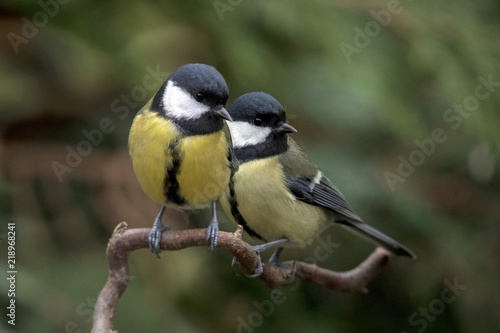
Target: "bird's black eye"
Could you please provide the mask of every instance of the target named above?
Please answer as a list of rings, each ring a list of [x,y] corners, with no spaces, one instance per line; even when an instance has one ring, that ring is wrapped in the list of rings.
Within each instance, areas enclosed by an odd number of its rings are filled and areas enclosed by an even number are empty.
[[[197,93],[196,93],[195,97],[196,101],[201,102],[205,99],[205,95],[203,93],[199,92]]]
[[[257,117],[253,120],[254,125],[258,126],[262,126],[263,122],[261,118]]]

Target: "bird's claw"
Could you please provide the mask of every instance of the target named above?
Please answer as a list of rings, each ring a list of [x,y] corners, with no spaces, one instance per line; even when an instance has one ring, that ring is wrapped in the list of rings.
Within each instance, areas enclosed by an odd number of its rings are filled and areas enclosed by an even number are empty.
[[[257,252],[258,258],[258,265],[256,269],[254,274],[246,274],[244,275],[248,278],[255,278],[259,276],[263,273],[263,267],[260,254],[261,253]]]
[[[218,223],[216,219],[212,219],[207,229],[206,234],[206,240],[210,240],[210,250],[212,253],[215,249],[217,245],[218,241],[218,231],[219,231],[218,227]]]
[[[286,264],[280,261],[279,257],[283,249],[283,247],[279,247],[272,255],[269,260],[269,262],[275,266],[285,269],[290,269],[294,266],[291,264]],[[295,270],[294,270],[291,277],[286,281],[285,280],[284,285],[286,285],[290,284],[294,281],[295,277]]]
[[[283,243],[289,241],[285,237],[280,239],[263,244],[253,246],[253,248],[256,252],[258,256],[258,266],[256,269],[254,274],[249,275],[245,274],[246,277],[250,278],[254,278],[260,276],[263,272],[263,267],[260,253],[272,247]],[[279,255],[283,248],[279,248],[272,256],[270,259],[271,263],[279,262]],[[239,275],[234,271],[234,267],[237,262],[236,258],[233,258],[231,267],[233,271],[236,275]]]
[[[159,259],[160,247],[161,236],[164,230],[170,230],[171,229],[167,226],[163,225],[161,221],[163,214],[165,210],[165,206],[162,206],[162,207],[154,223],[149,236],[149,247],[152,253],[154,253]]]
[[[159,259],[160,257],[160,246],[161,236],[163,232],[163,231],[170,230],[170,228],[169,227],[162,224],[159,225],[155,224],[152,229],[149,236],[149,247],[152,253],[154,253]]]
[[[218,233],[219,229],[218,226],[218,222],[216,212],[216,201],[212,201],[212,214],[213,212],[212,218],[206,231],[206,240],[210,240],[210,246],[209,250],[212,252],[214,251],[217,245],[218,241]]]
[[[258,265],[256,269],[255,270],[254,274],[243,274],[248,278],[255,278],[259,276],[263,273],[263,267],[261,258],[260,253],[261,252],[257,251],[256,252],[258,256]],[[234,274],[238,276],[240,276],[235,270],[234,268],[238,262],[236,258],[234,257],[233,257],[231,265],[231,268]]]
[[[234,267],[238,264],[238,260],[237,262],[236,257],[233,257],[231,265],[231,269],[234,274],[239,277],[240,277],[240,273],[239,275],[234,268],[236,268]]]

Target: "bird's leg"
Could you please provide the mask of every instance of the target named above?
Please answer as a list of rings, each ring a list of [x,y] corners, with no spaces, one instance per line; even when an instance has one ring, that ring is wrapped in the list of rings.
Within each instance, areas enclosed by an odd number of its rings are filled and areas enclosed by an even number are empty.
[[[159,258],[161,257],[159,256],[160,250],[160,245],[161,235],[163,231],[171,229],[167,226],[163,225],[161,221],[162,219],[163,214],[165,210],[165,206],[162,206],[161,210],[156,218],[151,230],[149,237],[149,247],[152,253],[153,252]]]
[[[253,246],[254,250],[257,252],[258,258],[258,266],[256,269],[254,274],[249,275],[245,274],[246,277],[250,278],[254,278],[259,276],[263,273],[263,268],[260,253],[270,248],[288,241],[288,239],[286,238],[282,238],[277,240],[269,242],[264,244]],[[235,266],[237,262],[236,258],[233,257],[232,263],[231,266],[234,273],[234,266]],[[276,252],[280,251],[281,247],[276,251]],[[274,256],[276,253],[272,255]],[[278,255],[276,256],[279,256],[279,252]],[[273,258],[272,256],[271,259]]]
[[[279,257],[283,249],[283,247],[279,247],[272,255],[269,260],[269,262],[276,266],[283,267],[283,263],[279,260]]]
[[[254,250],[260,254],[260,253],[269,249],[277,245],[287,242],[289,240],[286,238],[280,238],[280,239],[272,241],[267,243],[254,246],[253,245]]]
[[[206,232],[206,240],[211,240],[211,242],[210,251],[214,251],[217,245],[218,239],[218,222],[216,212],[216,201],[213,201],[212,206],[213,215],[209,225]]]

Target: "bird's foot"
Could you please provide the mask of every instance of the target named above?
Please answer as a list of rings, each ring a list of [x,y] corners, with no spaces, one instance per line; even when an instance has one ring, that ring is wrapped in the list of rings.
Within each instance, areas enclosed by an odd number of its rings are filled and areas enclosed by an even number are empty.
[[[262,252],[270,248],[279,244],[281,244],[288,241],[288,239],[286,238],[282,238],[277,240],[269,242],[264,244],[253,246],[253,248],[256,252],[258,256],[258,265],[256,269],[255,270],[254,274],[245,274],[246,277],[251,278],[255,278],[261,275],[263,271],[263,267],[261,257],[261,252]],[[239,275],[235,272],[234,267],[237,263],[237,262],[236,258],[233,258],[231,266],[233,272],[237,275]],[[271,258],[272,261],[274,256],[275,256],[276,252],[280,251],[279,248]],[[279,254],[279,252],[276,257],[276,259],[278,258]]]
[[[159,259],[160,247],[161,236],[163,232],[163,231],[168,230],[171,228],[167,226],[162,224],[161,220],[165,209],[165,206],[163,206],[154,223],[149,236],[149,247],[152,253],[154,253]]]
[[[218,241],[218,232],[219,230],[218,226],[218,222],[215,216],[214,216],[210,222],[206,232],[206,240],[210,240],[210,250],[212,253],[215,249],[217,245]]]
[[[248,278],[255,278],[261,275],[263,271],[263,267],[260,254],[261,253],[257,252],[258,258],[258,265],[256,269],[255,270],[254,274],[243,274]],[[234,274],[238,276],[240,276],[235,270],[234,268],[238,263],[237,259],[234,257],[233,257],[231,265],[231,268]]]
[[[294,266],[291,264],[286,264],[280,261],[279,257],[283,249],[283,247],[279,247],[272,255],[269,260],[269,262],[275,266],[285,269],[290,269]],[[295,272],[294,270],[291,277],[283,284],[286,285],[290,284],[294,281],[295,277]]]

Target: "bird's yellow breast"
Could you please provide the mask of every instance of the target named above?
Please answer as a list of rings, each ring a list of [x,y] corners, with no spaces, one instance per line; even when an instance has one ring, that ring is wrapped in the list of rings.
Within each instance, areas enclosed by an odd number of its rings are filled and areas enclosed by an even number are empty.
[[[135,118],[129,134],[129,149],[135,173],[140,184],[145,193],[154,201],[177,208],[202,208],[208,206],[210,202],[219,198],[227,185],[230,175],[230,171],[227,159],[227,141],[223,131],[210,134],[183,137],[177,128],[171,121],[152,112],[145,110]],[[172,150],[177,148],[178,158],[180,164],[174,175],[178,184],[178,195],[186,202],[181,207],[167,200],[165,193],[165,178],[170,176],[166,173],[173,165]]]
[[[234,188],[238,209],[248,226],[267,241],[270,241],[285,237],[290,240],[291,245],[304,246],[308,243],[320,232],[322,227],[327,221],[327,216],[324,209],[299,201],[288,191],[282,167],[278,161],[278,156],[250,161],[241,165],[238,171],[234,176]],[[228,200],[230,193],[227,189],[220,201],[227,215],[235,222],[231,214],[231,208]]]
[[[129,136],[129,151],[132,159],[134,171],[143,191],[154,201],[163,204],[165,201],[163,187],[166,169],[172,165],[172,156],[168,152],[169,143],[181,136],[175,125],[166,119],[146,110],[136,116],[132,125]]]
[[[181,196],[187,200],[192,208],[200,208],[205,207],[211,202],[218,199],[222,194],[229,182],[230,172],[229,164],[227,159],[228,149],[228,144],[223,130],[212,134],[192,136],[187,137],[181,140],[181,166],[177,178],[179,185]]]

